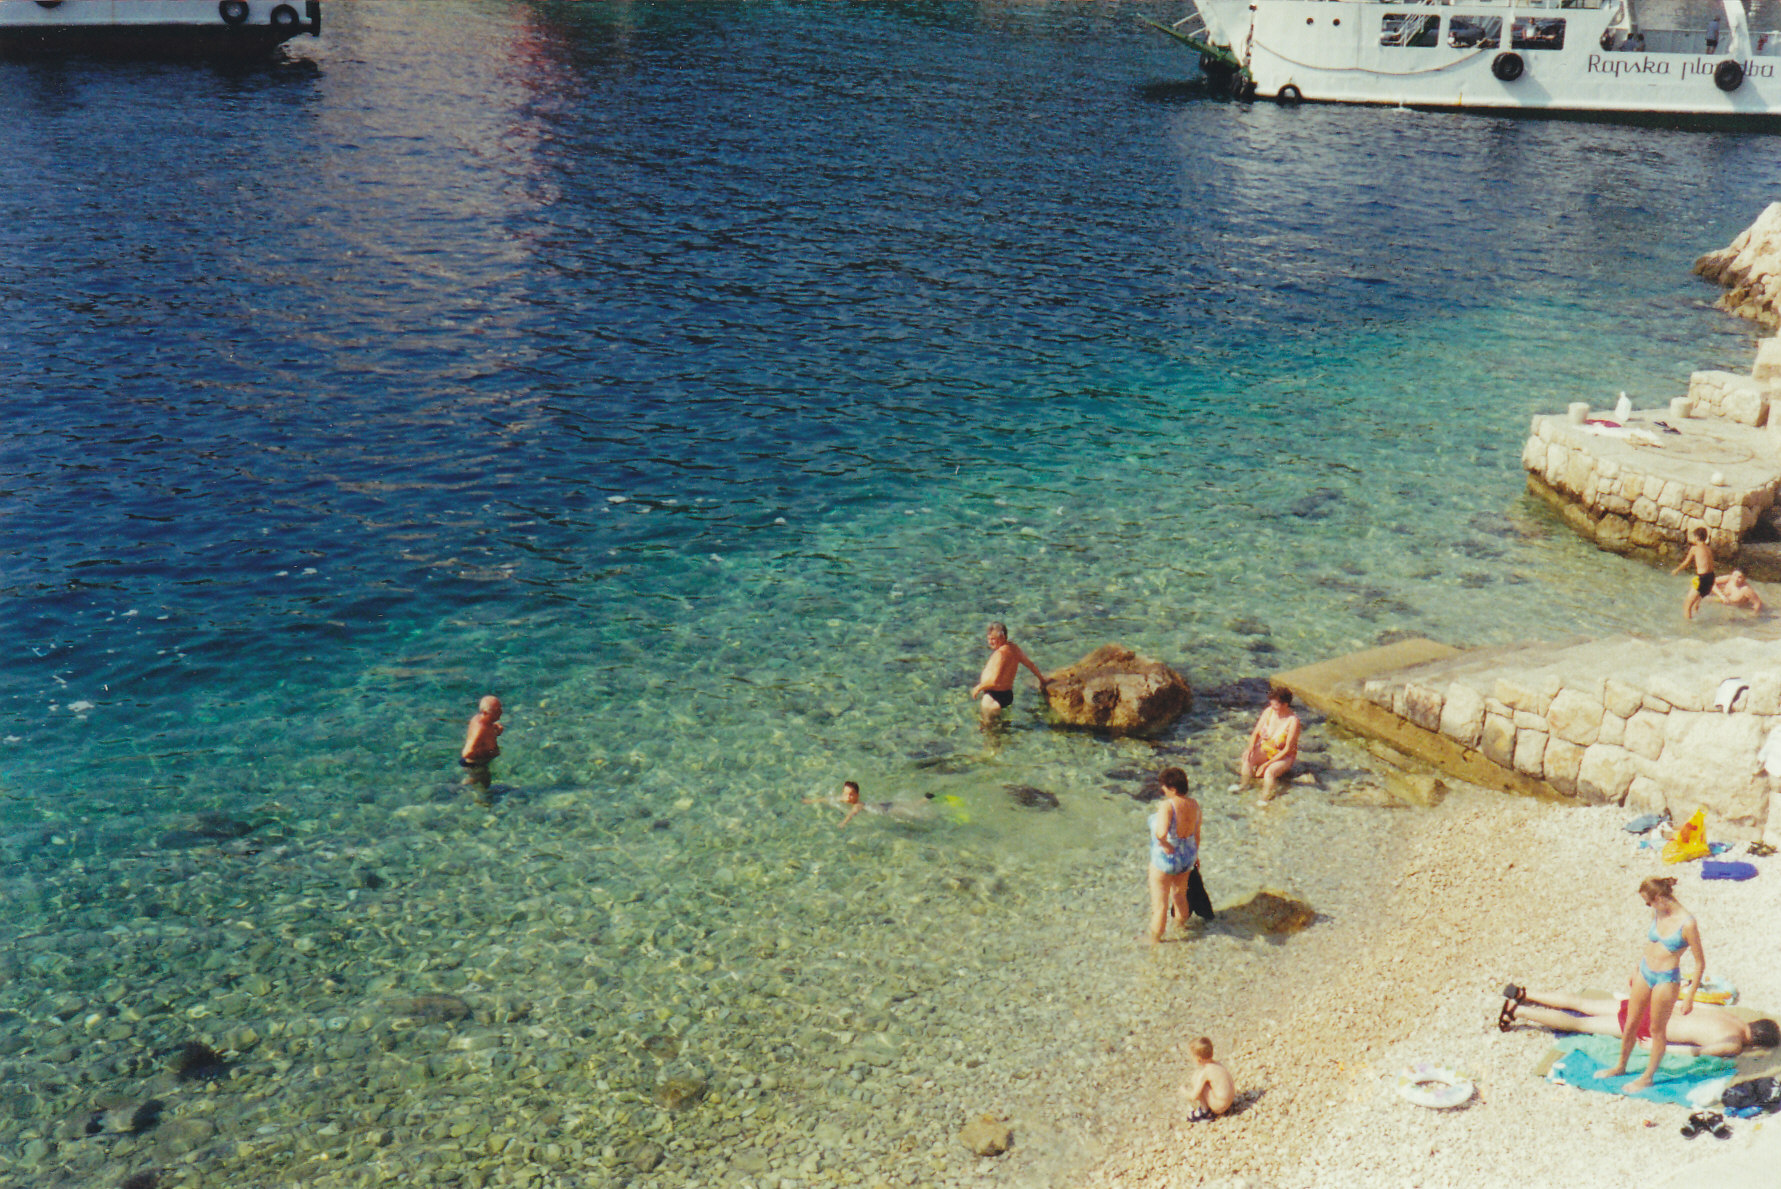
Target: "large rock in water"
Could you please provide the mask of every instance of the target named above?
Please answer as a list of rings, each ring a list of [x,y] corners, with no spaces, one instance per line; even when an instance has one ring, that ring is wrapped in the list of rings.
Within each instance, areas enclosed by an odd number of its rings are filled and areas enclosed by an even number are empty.
[[[1118,733],[1147,734],[1167,725],[1191,706],[1191,690],[1186,680],[1166,665],[1118,645],[1105,645],[1071,666],[1052,675],[1044,691],[1052,712],[1067,724]]]

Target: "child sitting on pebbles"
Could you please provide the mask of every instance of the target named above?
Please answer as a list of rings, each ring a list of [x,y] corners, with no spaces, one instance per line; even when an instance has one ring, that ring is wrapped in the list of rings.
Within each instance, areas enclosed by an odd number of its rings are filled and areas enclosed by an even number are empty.
[[[1228,1070],[1213,1059],[1214,1047],[1210,1039],[1202,1036],[1191,1042],[1190,1049],[1197,1065],[1183,1087],[1183,1092],[1193,1105],[1187,1121],[1208,1121],[1229,1111],[1235,1100],[1234,1080]]]

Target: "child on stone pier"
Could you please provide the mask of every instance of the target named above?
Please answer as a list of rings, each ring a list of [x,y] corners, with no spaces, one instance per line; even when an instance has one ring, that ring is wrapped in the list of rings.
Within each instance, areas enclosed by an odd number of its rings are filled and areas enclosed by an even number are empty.
[[[1210,1039],[1203,1036],[1191,1042],[1190,1049],[1197,1066],[1183,1086],[1183,1093],[1193,1105],[1187,1119],[1192,1122],[1206,1121],[1222,1115],[1229,1111],[1235,1100],[1234,1080],[1227,1069],[1213,1059],[1214,1047]]]
[[[1715,587],[1714,556],[1708,542],[1708,530],[1703,526],[1697,526],[1689,531],[1690,544],[1683,558],[1673,570],[1671,574],[1677,574],[1692,563],[1695,575],[1684,605],[1685,618],[1692,621],[1704,596],[1713,592]]]

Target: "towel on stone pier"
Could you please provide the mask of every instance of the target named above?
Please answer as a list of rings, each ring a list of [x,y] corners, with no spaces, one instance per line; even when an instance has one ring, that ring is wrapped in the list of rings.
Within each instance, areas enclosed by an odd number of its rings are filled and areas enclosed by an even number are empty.
[[[1585,1090],[1616,1094],[1644,1070],[1649,1052],[1635,1047],[1627,1074],[1612,1078],[1597,1078],[1595,1074],[1619,1059],[1620,1041],[1616,1038],[1581,1034],[1562,1037],[1542,1065],[1549,1063],[1546,1080]],[[1736,1063],[1730,1059],[1673,1052],[1665,1055],[1651,1087],[1628,1097],[1700,1108],[1716,1103],[1736,1073]]]
[[[1739,677],[1732,677],[1723,680],[1717,687],[1714,698],[1714,709],[1719,712],[1730,713],[1734,711],[1739,700],[1749,693],[1750,687],[1747,681]]]

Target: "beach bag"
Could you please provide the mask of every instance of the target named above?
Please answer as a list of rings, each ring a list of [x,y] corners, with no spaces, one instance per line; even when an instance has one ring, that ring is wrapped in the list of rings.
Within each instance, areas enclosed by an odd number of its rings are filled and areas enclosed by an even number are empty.
[[[1663,848],[1663,858],[1666,863],[1680,863],[1706,858],[1711,852],[1704,830],[1704,810],[1697,810],[1676,832]]]
[[[1214,912],[1197,864],[1190,873],[1186,897],[1190,912],[1208,921],[1214,919]]]
[[[1781,1084],[1773,1077],[1765,1076],[1732,1085],[1725,1090],[1722,1101],[1726,1109],[1737,1110],[1752,1108],[1768,1112],[1781,1111]]]

